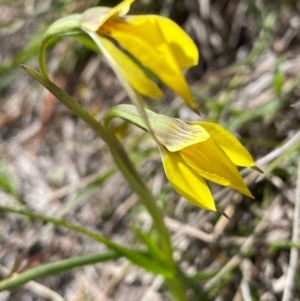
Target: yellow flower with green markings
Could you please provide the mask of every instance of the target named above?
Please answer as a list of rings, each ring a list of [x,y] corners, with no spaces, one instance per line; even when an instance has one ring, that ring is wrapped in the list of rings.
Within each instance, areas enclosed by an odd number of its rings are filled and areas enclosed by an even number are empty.
[[[177,192],[193,204],[207,210],[217,210],[216,206],[208,186],[205,179],[220,185],[232,188],[240,192],[249,197],[254,198],[240,175],[236,166],[251,167],[255,165],[253,160],[250,154],[232,134],[217,124],[205,122],[194,122],[192,123],[185,123],[189,130],[190,134],[188,134],[190,145],[182,144],[179,148],[175,149],[171,147],[170,143],[163,143],[160,149],[165,172],[170,182]],[[180,139],[177,133],[169,133],[169,140],[173,140]],[[191,133],[196,130],[200,133],[195,136]],[[162,140],[157,136],[158,141]]]
[[[146,68],[156,75],[161,81],[183,98],[190,107],[196,108],[190,89],[182,73],[182,69],[188,68],[198,63],[198,49],[190,37],[175,23],[169,19],[158,15],[137,15],[135,16],[127,15],[131,5],[134,0],[125,0],[114,8],[102,7],[97,7],[89,9],[83,13],[80,22],[80,28],[86,32],[93,40],[97,45],[116,73],[120,75],[129,82],[132,87],[139,93],[150,98],[160,98],[163,94],[159,87],[152,81],[144,71]],[[111,42],[112,38],[126,51],[122,51]],[[132,56],[138,63],[134,62],[126,52]]]
[[[217,124],[206,122],[186,122],[146,110],[149,123],[158,142],[165,172],[168,179],[177,192],[193,204],[207,210],[212,210],[216,212],[217,208],[208,186],[206,180],[234,189],[253,199],[253,196],[244,182],[236,166],[247,167],[254,167],[255,164],[250,154],[232,134],[221,126]],[[135,107],[130,105],[120,105],[110,110],[107,116],[108,123],[112,117],[120,117],[146,130],[147,126]]]

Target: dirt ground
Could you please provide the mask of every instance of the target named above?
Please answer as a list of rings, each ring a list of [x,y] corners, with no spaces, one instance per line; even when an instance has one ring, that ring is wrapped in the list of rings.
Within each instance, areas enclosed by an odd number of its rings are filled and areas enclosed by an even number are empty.
[[[300,90],[299,86],[300,46],[300,1],[176,0],[147,1],[137,0],[132,9],[132,14],[154,13],[169,16],[187,31],[200,49],[201,59],[200,64],[185,73],[202,112],[200,117],[187,108],[182,101],[166,88],[162,101],[145,100],[148,106],[155,111],[186,120],[207,120],[219,123],[234,133],[251,153],[264,174],[247,170],[241,171],[256,200],[211,184],[215,199],[231,219],[196,208],[179,196],[166,181],[158,150],[148,134],[126,123],[116,122],[114,129],[129,153],[136,156],[137,167],[164,213],[175,250],[174,256],[183,270],[194,278],[199,289],[210,293],[207,300],[226,301],[251,301],[300,300],[300,281],[298,252],[300,244],[300,172],[298,167],[300,143]],[[39,213],[63,219],[90,229],[126,246],[138,246],[138,242],[128,226],[132,223],[147,232],[153,225],[150,217],[115,166],[107,147],[90,128],[71,113],[40,85],[32,80],[20,67],[21,63],[37,69],[37,52],[39,43],[47,26],[60,17],[83,11],[99,2],[82,0],[12,1],[0,0],[0,205],[26,208]],[[171,301],[161,278],[139,269],[123,259],[77,269],[60,275],[39,279],[15,290],[0,292],[0,301],[77,301],[81,300],[120,301]],[[0,216],[0,279],[42,264],[78,255],[102,252],[107,248],[78,234],[26,217],[1,211]],[[49,52],[48,66],[55,83],[64,89],[99,120],[112,105],[130,102],[103,57],[90,51],[68,38],[54,45]],[[119,1],[100,1],[101,5],[114,5]],[[295,280],[291,279],[290,274],[295,269]],[[285,300],[288,291],[293,296]]]

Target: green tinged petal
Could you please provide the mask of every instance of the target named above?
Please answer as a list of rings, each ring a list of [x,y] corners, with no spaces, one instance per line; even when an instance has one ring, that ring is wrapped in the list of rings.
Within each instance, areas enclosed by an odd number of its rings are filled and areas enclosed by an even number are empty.
[[[150,125],[158,141],[162,144],[171,152],[175,152],[195,144],[205,141],[210,137],[208,133],[200,126],[190,126],[184,122],[179,119],[175,119],[164,115],[157,114],[155,118],[149,118]]]
[[[94,7],[87,10],[82,14],[81,22],[81,27],[85,30],[94,32],[98,31],[101,26],[110,19],[113,19],[119,16],[123,16],[127,14],[130,8],[130,5],[135,1],[133,0],[125,0],[116,6],[112,8],[110,7]]]
[[[184,161],[191,167],[201,176],[211,181],[224,186],[232,188],[252,198],[253,198],[251,193],[245,184],[236,167],[231,161],[226,154],[218,145],[212,138],[211,138],[201,143],[196,144],[181,150],[180,154]]]
[[[172,118],[161,114],[157,114],[150,110],[145,109],[149,123],[154,134],[158,141],[168,149],[169,151],[174,152],[178,151],[188,146],[202,142],[206,140],[211,136],[205,131],[205,129],[198,125],[189,125],[179,119]],[[111,109],[109,113],[110,115],[115,117],[119,117],[130,122],[147,131],[148,128],[144,120],[140,117],[140,113],[134,106],[130,105],[118,105]]]
[[[87,10],[83,13],[81,18],[80,25],[82,29],[88,31],[95,32],[109,19],[112,9],[113,8],[107,7],[94,7]]]
[[[178,153],[172,153],[161,147],[161,154],[164,167],[166,175],[168,179],[176,191],[181,195],[187,200],[193,204],[204,209],[209,210],[216,211],[215,203],[212,196],[209,188],[206,183],[204,179],[197,174],[190,166],[186,164]]]

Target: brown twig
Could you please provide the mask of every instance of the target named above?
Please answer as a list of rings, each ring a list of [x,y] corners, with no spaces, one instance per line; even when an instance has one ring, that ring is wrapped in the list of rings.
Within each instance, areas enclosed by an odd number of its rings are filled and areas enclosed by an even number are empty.
[[[284,289],[282,301],[288,301],[292,300],[294,283],[297,266],[298,259],[299,255],[299,250],[295,247],[291,247],[289,267],[287,272],[287,276]],[[294,213],[293,228],[292,241],[296,243],[300,241],[300,234],[299,236],[300,228],[300,160],[299,158],[298,167],[298,172],[296,188],[295,203]]]

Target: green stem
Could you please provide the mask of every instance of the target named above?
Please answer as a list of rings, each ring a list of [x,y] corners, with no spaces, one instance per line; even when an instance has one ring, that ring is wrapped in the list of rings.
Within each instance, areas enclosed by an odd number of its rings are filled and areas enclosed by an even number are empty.
[[[157,228],[160,234],[163,244],[164,252],[166,256],[167,264],[169,268],[172,272],[172,277],[165,279],[168,285],[170,291],[177,301],[183,301],[187,300],[185,294],[183,287],[178,275],[177,267],[173,259],[173,254],[172,247],[170,241],[170,237],[167,229],[163,221],[163,218],[161,213],[157,207],[155,200],[134,168],[122,146],[120,144],[121,148],[116,148],[110,147],[110,150],[114,158],[117,165],[123,174],[126,179],[131,185],[135,192],[139,195],[142,202],[152,217],[153,221]]]
[[[109,248],[125,257],[135,264],[147,270],[156,274],[160,274],[168,278],[172,277],[172,273],[154,259],[154,261],[148,254],[138,250],[127,248],[115,243],[107,238],[89,230],[83,227],[55,218],[47,216],[34,212],[27,210],[9,207],[0,205],[0,212],[2,211],[20,214],[28,217],[37,219],[42,221],[51,223],[57,226],[62,227],[83,235],[105,245]]]
[[[80,24],[81,14],[74,14],[60,19],[55,22],[51,24],[44,35],[42,42],[39,49],[38,57],[41,73],[46,79],[50,79],[47,71],[46,60],[46,49],[50,41],[55,38],[66,36],[78,35],[83,33],[80,28]]]
[[[50,276],[69,271],[75,268],[98,263],[110,260],[118,259],[121,255],[115,252],[106,252],[108,253],[97,254],[75,257],[68,259],[46,264],[33,268],[13,277],[11,277],[0,282],[0,291],[11,290],[23,285],[28,282],[36,279],[42,277]]]
[[[38,55],[39,64],[41,73],[45,78],[49,80],[49,75],[48,75],[46,62],[45,55],[46,49],[52,37],[50,35],[49,37],[45,37],[43,40],[43,43],[40,45]]]
[[[163,251],[166,257],[166,264],[170,272],[174,275],[168,279],[169,286],[172,291],[175,298],[179,301],[185,301],[186,297],[181,283],[178,277],[177,267],[173,259],[173,252],[168,231],[164,223],[162,214],[156,205],[156,201],[141,178],[127,154],[122,145],[116,137],[113,132],[106,128],[85,110],[65,92],[58,87],[53,83],[31,68],[24,66],[23,67],[28,73],[45,87],[76,115],[90,126],[96,133],[100,137],[107,143],[118,167],[128,182],[138,195],[143,204],[147,209],[152,218],[155,225],[160,235]]]
[[[98,121],[85,110],[65,92],[58,87],[53,83],[34,70],[27,67],[23,66],[25,70],[45,87],[65,105],[69,109],[81,119],[87,123],[96,133],[100,137],[108,144],[118,167],[130,184],[140,197],[143,203],[149,211],[150,215],[151,215],[156,226],[161,234],[165,249],[167,252],[168,257],[172,257],[172,250],[168,232],[163,221],[163,217],[156,205],[155,200],[138,174],[134,166],[123,147],[119,141],[112,132],[103,127]]]

